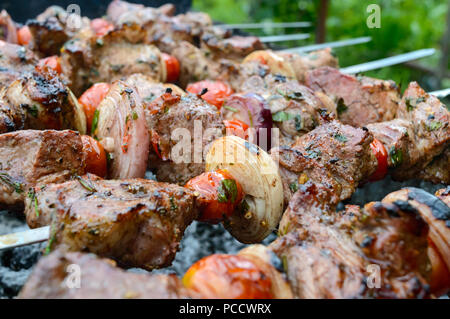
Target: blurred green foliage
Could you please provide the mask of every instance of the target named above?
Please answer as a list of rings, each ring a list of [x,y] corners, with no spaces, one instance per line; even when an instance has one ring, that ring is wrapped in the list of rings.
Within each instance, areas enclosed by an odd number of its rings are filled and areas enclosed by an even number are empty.
[[[419,49],[432,47],[438,49],[446,27],[446,17],[447,7],[450,1],[445,0],[330,0],[327,22],[327,32],[326,41],[332,41],[361,36],[372,36],[372,42],[344,48],[334,49],[342,66],[347,66]],[[209,13],[214,20],[226,23],[258,22],[267,21],[310,21],[315,25],[317,21],[319,0],[314,0],[209,0],[193,0],[194,9]],[[417,80],[428,89],[436,89],[440,86],[435,77],[426,74],[420,71],[402,66],[395,66],[366,73],[377,78],[392,79],[404,87],[409,81]],[[370,14],[366,10],[368,5],[373,3],[380,5],[381,9],[381,28],[368,29],[366,21]],[[262,32],[250,31],[259,35],[293,32],[311,32],[311,39],[289,44],[298,46],[314,42],[314,27],[306,29],[266,30]],[[440,50],[434,56],[420,60],[420,63],[429,67],[436,68],[440,57]],[[450,87],[450,80],[446,78],[441,85],[445,87]]]

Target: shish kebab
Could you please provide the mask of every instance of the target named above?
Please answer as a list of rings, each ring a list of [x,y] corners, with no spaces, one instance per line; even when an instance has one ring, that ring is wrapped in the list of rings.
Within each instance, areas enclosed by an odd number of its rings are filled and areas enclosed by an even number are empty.
[[[323,133],[323,131],[327,132],[327,130],[331,130],[335,132],[336,132],[333,136],[339,132],[339,127],[341,127],[345,131],[344,136],[348,136],[346,137],[353,141],[352,142],[352,143],[356,142],[357,143],[364,143],[365,147],[364,146],[365,151],[362,150],[362,154],[360,159],[362,163],[366,163],[366,166],[368,163],[372,163],[371,165],[377,166],[376,165],[378,164],[374,164],[377,161],[369,160],[362,155],[364,153],[370,152],[368,145],[369,137],[369,133],[364,133],[364,131],[360,129],[351,128],[350,126],[342,126],[341,124],[335,123],[329,123],[331,124],[326,124],[322,126],[315,130],[322,131]],[[299,139],[299,144],[302,145],[303,143],[303,147],[307,146],[309,144],[308,140],[312,139],[316,134],[320,134],[318,135],[318,139],[323,140],[327,140],[331,142],[332,144],[340,142],[334,138],[327,138],[328,134],[325,135],[325,136],[313,131],[312,132],[305,135],[303,136],[304,140],[302,140],[302,138]],[[314,165],[315,169],[313,167],[313,172],[309,171],[302,171],[304,172],[302,173],[307,172],[307,176],[312,180],[318,181],[316,176],[322,176],[318,179],[320,179],[323,181],[319,183],[323,185],[328,185],[326,180],[322,180],[324,178],[326,179],[326,174],[323,174],[323,168],[320,166],[315,166]],[[210,151],[211,156],[216,156],[221,153],[220,148],[223,147],[231,149],[236,149],[234,144],[234,148],[233,146],[233,140],[231,140],[229,144],[223,143],[222,144],[219,139],[216,143],[218,144],[214,147],[214,143],[211,150]],[[337,203],[336,200],[338,200],[340,196],[339,194],[339,190],[338,188],[333,191],[334,195],[333,194],[334,202]],[[352,187],[351,185],[347,184],[341,182],[342,192],[341,194],[345,192],[344,189],[350,189],[347,187]],[[334,172],[333,175],[338,174],[332,180],[338,181],[342,181],[342,177],[339,177],[341,173]],[[77,185],[76,187],[79,189],[83,189],[84,193],[85,192],[84,187],[77,182],[69,182],[69,183]],[[226,169],[231,172],[238,166],[230,165],[232,166],[227,166]],[[354,172],[360,171],[360,168],[358,164],[353,164],[356,166],[353,166]],[[227,163],[226,163],[220,162],[222,163],[217,163],[212,166],[219,165],[220,168],[223,168],[223,165],[227,165]],[[355,149],[355,146],[350,143],[345,146],[351,149]],[[61,186],[55,185],[55,187],[62,187],[60,188],[67,190],[63,193],[68,193],[67,187],[66,189],[61,183]],[[343,171],[345,177],[346,176],[352,175],[349,171]],[[54,190],[50,189],[49,188],[47,195],[50,194],[55,194]],[[241,143],[241,149],[244,149],[245,142],[243,141],[239,143]],[[335,148],[330,145],[326,146],[334,150]],[[347,170],[348,170],[347,164],[343,164],[342,168],[347,167]],[[245,220],[241,215],[240,220],[241,221],[245,221]],[[321,151],[325,152],[326,150],[327,149],[320,148]],[[353,134],[358,134],[354,137],[349,138]],[[283,229],[282,228],[283,233],[288,231],[289,230]],[[95,185],[99,182],[95,181],[94,180],[93,185]],[[35,212],[34,210],[30,212],[33,214],[30,216],[33,216]],[[96,235],[101,235],[103,231],[99,230],[97,230],[101,232],[100,233]],[[38,202],[42,202],[42,198],[41,200],[39,196]],[[333,201],[332,201],[328,203],[333,206]],[[214,148],[219,148],[219,152],[218,150],[214,151]],[[243,180],[249,179],[248,175]],[[43,190],[43,194],[45,194],[47,190]],[[357,176],[361,176],[361,173],[359,172]],[[311,159],[312,163],[316,160]],[[211,163],[218,162],[213,160]],[[361,134],[362,132],[362,136],[356,137]],[[281,151],[285,151],[284,147]],[[322,159],[320,159],[326,161],[326,158]],[[67,228],[69,224],[65,224]],[[260,152],[264,152],[261,150],[257,151]],[[238,224],[235,226],[239,226],[239,223],[235,223]],[[343,152],[343,156],[345,154],[344,150]],[[368,171],[364,171],[369,174]],[[34,207],[32,204],[30,207]],[[60,205],[56,205],[57,208]],[[51,184],[49,187],[52,188]],[[301,140],[302,142],[301,144],[300,142]],[[314,170],[316,171],[314,174]],[[313,185],[316,185],[317,181],[316,183]],[[73,205],[75,205],[76,201]],[[74,209],[76,208],[72,206]],[[246,227],[244,226],[244,228],[248,228]],[[254,186],[254,183],[250,183],[253,184]],[[368,167],[370,167],[369,164]],[[255,172],[252,173],[255,174]],[[30,202],[33,203],[33,201]],[[86,243],[85,240],[84,243]],[[334,184],[337,185],[339,184]],[[95,187],[97,186],[92,186]],[[84,197],[83,195],[82,198]],[[81,227],[80,230],[82,229]]]

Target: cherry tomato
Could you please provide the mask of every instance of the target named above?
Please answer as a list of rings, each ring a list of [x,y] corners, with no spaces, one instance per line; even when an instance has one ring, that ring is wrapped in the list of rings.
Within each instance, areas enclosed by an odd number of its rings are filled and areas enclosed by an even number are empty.
[[[379,140],[375,139],[374,139],[372,143],[370,145],[372,151],[376,157],[378,162],[377,170],[369,177],[370,182],[371,181],[375,181],[383,179],[386,176],[388,168],[388,161],[387,163],[388,154],[384,146]]]
[[[39,68],[45,65],[49,67],[55,71],[59,74],[61,73],[61,68],[60,59],[59,57],[55,55],[56,56],[52,56],[42,59],[39,60],[38,67]]]
[[[32,35],[30,30],[28,26],[24,26],[20,28],[19,28],[17,32],[18,42],[21,45],[27,45],[31,42],[32,38]]]
[[[166,82],[174,82],[178,80],[180,72],[180,67],[179,62],[174,56],[164,53],[162,53],[162,57],[165,64],[166,70]]]
[[[109,31],[115,30],[113,24],[104,19],[100,18],[95,18],[97,19],[93,19],[90,24],[91,28],[95,33],[98,37],[106,35]]]
[[[206,172],[189,180],[185,187],[193,190],[199,193],[196,201],[198,205],[200,213],[198,220],[213,223],[217,223],[223,220],[224,218],[232,215],[236,207],[242,200],[244,195],[241,185],[225,170],[219,170],[212,172]]]
[[[201,98],[207,102],[216,106],[219,110],[223,104],[225,99],[229,96],[233,94],[233,90],[226,83],[219,81],[211,81],[206,80],[194,83],[188,85],[186,89],[188,92],[199,95],[201,94]]]
[[[273,297],[270,278],[261,271],[255,263],[248,259],[242,256],[216,254],[204,258],[192,265],[185,274],[182,280],[184,286],[200,294],[201,298],[240,299],[268,299]]]
[[[107,94],[111,85],[107,83],[100,82],[95,84],[87,90],[82,94],[78,101],[83,107],[86,117],[87,126],[88,132],[91,132],[92,122],[94,118],[95,112],[98,106]]]
[[[81,137],[83,145],[83,149],[85,156],[85,162],[86,172],[94,174],[100,177],[105,177],[107,173],[107,163],[106,154],[104,149],[102,145],[97,141],[91,137],[87,135],[82,135]]]
[[[240,137],[244,139],[248,139],[248,131],[247,131],[249,127],[247,124],[242,121],[235,119],[231,120],[224,120],[223,122],[226,128],[227,135],[234,135]]]

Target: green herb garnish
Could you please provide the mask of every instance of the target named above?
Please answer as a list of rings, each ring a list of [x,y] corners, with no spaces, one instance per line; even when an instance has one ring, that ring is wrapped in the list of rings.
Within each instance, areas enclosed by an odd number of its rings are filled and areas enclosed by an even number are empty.
[[[92,181],[87,181],[80,176],[76,176],[76,177],[82,186],[87,190],[91,192],[95,192],[97,191],[92,183]]]
[[[23,192],[22,185],[22,183],[16,182],[11,176],[6,173],[0,173],[0,180],[2,181],[9,186],[13,188],[14,188],[15,192],[19,194]]]
[[[288,113],[284,111],[279,111],[272,115],[272,117],[273,121],[277,122],[281,122],[289,120],[295,117],[293,115]]]
[[[38,203],[35,191],[33,188],[31,188],[28,193],[28,197],[30,198],[33,203],[36,217],[39,217],[40,213],[39,212]]]
[[[234,203],[237,197],[237,186],[235,180],[231,179],[224,179],[218,189],[218,201],[221,203],[229,202]]]
[[[389,150],[389,154],[391,162],[393,165],[395,167],[399,165],[403,162],[403,155],[402,150],[396,149],[395,146],[392,146]]]
[[[348,107],[345,104],[343,98],[339,98],[338,102],[337,103],[337,112],[339,115],[346,111],[347,109],[348,111]]]
[[[296,182],[294,182],[290,184],[289,183],[289,187],[291,191],[295,193],[298,189],[298,184]]]
[[[433,131],[438,129],[442,127],[442,123],[438,121],[433,121],[426,124],[426,126],[428,131]]]
[[[178,207],[174,201],[174,197],[172,195],[170,198],[171,211],[172,209],[173,211],[177,209]]]
[[[334,138],[339,141],[344,143],[348,141],[347,137],[341,134],[337,133],[335,135],[334,133]]]
[[[237,112],[239,111],[235,108],[227,105],[225,105],[222,107],[236,113]]]
[[[94,113],[93,119],[92,122],[91,131],[91,135],[94,136],[95,134],[96,128],[97,130],[99,115],[99,111],[97,108]]]
[[[303,127],[303,126],[302,122],[301,117],[300,115],[296,115],[294,118],[295,124],[295,128],[298,133],[299,130],[300,132]]]
[[[137,120],[138,119],[138,115],[137,112],[133,111],[132,114],[132,116],[133,120]]]

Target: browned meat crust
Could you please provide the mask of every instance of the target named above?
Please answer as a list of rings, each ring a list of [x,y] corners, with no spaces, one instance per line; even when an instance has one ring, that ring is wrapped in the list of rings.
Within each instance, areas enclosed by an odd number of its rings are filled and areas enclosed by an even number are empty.
[[[27,198],[26,206],[27,221],[31,227],[40,227],[52,221],[49,248],[58,247],[71,251],[86,251],[114,259],[124,266],[149,269],[170,265],[174,257],[185,229],[196,217],[193,194],[188,190],[179,186],[141,179],[117,180],[99,180],[88,175],[60,184],[51,184],[35,190],[34,198]]]
[[[335,99],[337,105],[338,117],[343,123],[358,127],[373,123],[392,120],[395,116],[400,99],[399,90],[394,81],[387,81],[361,76],[357,77],[340,73],[340,70],[329,67],[321,67],[306,73],[306,85],[315,91],[321,91],[330,97]]]
[[[17,131],[12,133],[0,134],[0,182],[2,190],[0,194],[0,204],[11,206],[23,207],[23,200],[27,197],[29,189],[40,183],[53,183],[62,182],[74,175],[80,175],[84,173],[84,158],[82,144],[80,136],[77,132],[69,131],[52,131],[54,130],[43,131],[25,130],[27,131]]]
[[[32,72],[37,62],[37,58],[32,51],[22,46],[10,43],[5,42],[0,39],[0,89],[7,86],[23,74],[27,74]]]
[[[17,33],[17,28],[16,24],[12,19],[6,10],[2,10],[0,13],[0,40],[5,41],[11,43],[16,43],[18,42]]]
[[[92,254],[77,253],[73,252],[69,253],[58,250],[40,260],[26,284],[19,294],[19,299],[34,299],[38,298],[47,299],[128,299],[132,298],[155,299],[188,298],[189,294],[183,287],[180,280],[175,275],[162,275],[136,274],[124,271],[116,267],[112,260],[101,259]],[[80,277],[79,288],[73,288],[78,282],[69,278],[79,271]]]
[[[271,247],[284,262],[290,284],[295,296],[299,298],[421,298],[430,296],[429,287],[427,281],[429,277],[429,262],[426,252],[428,227],[415,211],[409,209],[400,203],[369,203],[362,209],[356,206],[347,206],[343,212],[337,212],[326,204],[329,191],[326,187],[315,185],[308,182],[294,195],[280,225],[289,233],[271,244]],[[379,287],[370,287],[369,284],[379,284]],[[380,273],[373,273],[378,268]]]
[[[280,172],[282,178],[285,197],[285,203],[289,202],[292,195],[302,184],[309,180],[327,187],[332,191],[332,202],[337,203],[337,201],[347,199],[352,195],[358,184],[369,177],[377,167],[377,161],[370,148],[370,143],[374,140],[369,131],[341,124],[337,121],[331,121],[320,126],[299,138],[291,147],[283,146],[272,150],[271,155],[275,160],[279,160]]]
[[[442,153],[444,149],[450,145],[450,113],[445,106],[436,97],[429,95],[413,81],[405,92],[397,112],[398,118],[387,122],[370,124],[366,126],[374,136],[384,144],[389,156],[388,161],[389,166],[396,169],[391,173],[395,179],[403,180],[413,178],[423,178],[434,181],[445,181],[445,175],[448,171],[448,164],[445,171],[446,155],[442,155],[431,168],[426,168],[435,157]],[[440,174],[439,165],[445,170]]]

